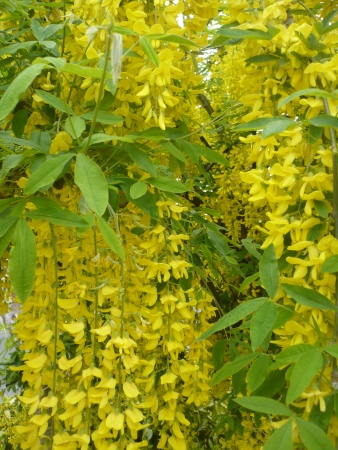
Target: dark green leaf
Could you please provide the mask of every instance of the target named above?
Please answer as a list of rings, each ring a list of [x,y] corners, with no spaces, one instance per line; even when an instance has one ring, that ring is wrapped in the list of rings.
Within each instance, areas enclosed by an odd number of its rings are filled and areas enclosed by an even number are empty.
[[[254,351],[261,345],[266,337],[272,330],[277,314],[276,305],[271,302],[266,302],[258,308],[254,313],[251,320],[250,329],[251,346]]]
[[[268,298],[260,298],[250,301],[244,302],[239,305],[234,309],[222,317],[208,330],[203,333],[196,341],[200,341],[207,338],[211,335],[216,332],[224,329],[238,322],[246,317],[256,310],[262,305],[267,302]]]
[[[193,41],[184,37],[178,35],[168,34],[150,34],[146,36],[148,37],[146,38],[153,40],[162,40],[168,42],[176,43],[178,44],[190,46],[199,47],[200,46]]]
[[[103,218],[99,217],[97,217],[98,225],[102,235],[108,244],[111,249],[112,250],[120,257],[122,261],[125,259],[125,255],[123,247],[119,238],[116,234],[115,232]]]
[[[315,241],[320,235],[325,228],[326,227],[325,223],[320,223],[313,226],[313,227],[309,229],[306,239],[306,240],[311,241]]]
[[[219,339],[214,345],[212,351],[212,360],[215,367],[216,371],[220,369],[222,367],[224,360],[225,350],[229,342],[225,339]]]
[[[12,128],[14,135],[18,138],[22,138],[24,131],[28,118],[28,112],[26,109],[22,109],[18,111],[17,111],[14,116],[12,120]]]
[[[3,174],[3,175],[7,174],[10,170],[18,166],[22,159],[23,155],[21,154],[9,154],[11,155],[7,155],[4,159],[3,158],[1,171]]]
[[[280,60],[280,57],[275,55],[268,54],[264,54],[262,55],[257,55],[249,58],[245,60],[246,63],[250,63],[257,64],[262,63],[275,62]]]
[[[270,244],[264,251],[264,252],[259,263],[259,268],[260,278],[263,286],[271,298],[275,297],[278,291],[279,281],[279,271],[276,256],[275,250],[273,244]]]
[[[283,283],[282,287],[286,294],[289,296],[299,304],[313,308],[317,308],[323,310],[335,310],[336,308],[334,304],[320,293],[313,290],[305,288],[301,286],[292,285]]]
[[[86,221],[76,214],[66,209],[49,207],[41,208],[31,211],[26,214],[28,217],[34,220],[44,220],[55,225],[58,225],[68,227],[82,227],[87,225]]]
[[[18,222],[15,230],[14,239],[14,247],[10,250],[9,267],[9,274],[11,283],[16,294],[21,301],[21,302],[25,302],[30,295],[34,286],[35,276],[35,271],[37,256],[35,238],[33,232],[25,219],[21,218]]]
[[[250,353],[252,354],[247,354],[239,356],[232,361],[226,364],[219,370],[213,375],[210,385],[213,386],[235,374],[252,362],[252,361],[262,354],[258,353]]]
[[[110,142],[115,140],[125,142],[133,142],[133,139],[127,136],[122,136],[108,135],[104,133],[97,133],[92,136],[90,141],[90,145],[94,145],[99,144],[103,142]],[[82,142],[82,148],[85,148],[88,142],[88,138],[85,138]]]
[[[291,320],[295,313],[294,308],[290,307],[281,306],[277,304],[276,306],[277,308],[277,316],[274,324],[273,325],[272,330],[279,328],[284,325],[287,321]]]
[[[294,128],[297,124],[298,123],[290,119],[288,120],[282,119],[284,120],[281,120],[275,121],[267,125],[264,129],[262,133],[262,138],[265,139],[271,136],[276,134],[281,133],[289,129]]]
[[[240,242],[242,242],[246,250],[256,258],[260,261],[262,255],[257,251],[256,246],[244,239]]]
[[[172,155],[176,158],[184,163],[186,163],[186,160],[182,152],[175,147],[171,142],[161,142],[161,144],[165,151]]]
[[[332,443],[324,432],[324,431],[311,422],[305,421],[297,416],[296,420],[301,440],[304,444],[308,450],[335,450],[333,443]]]
[[[214,247],[215,251],[216,251],[224,257],[233,252],[230,248],[226,239],[221,233],[208,229],[207,232],[208,236]]]
[[[103,70],[98,68],[95,68],[87,66],[81,66],[80,64],[76,63],[66,63],[62,68],[62,73],[68,73],[76,75],[83,77],[88,77],[97,78],[101,79],[103,75]]]
[[[4,236],[8,231],[11,227],[13,227],[15,223],[18,219],[18,217],[12,216],[8,216],[10,217],[2,218],[0,220],[0,237]]]
[[[271,35],[268,33],[264,32],[260,30],[253,29],[245,30],[238,29],[228,28],[226,26],[220,27],[217,32],[217,33],[231,38],[242,39],[246,39],[267,40],[271,40]]]
[[[292,424],[292,420],[290,418],[285,424],[274,432],[265,444],[262,450],[293,450]]]
[[[215,151],[209,149],[209,148],[181,139],[176,141],[175,140],[175,145],[185,154],[191,159],[191,161],[198,165],[200,157],[204,157],[207,161],[216,163],[228,166],[229,162],[226,158]]]
[[[14,55],[17,51],[22,50],[27,50],[34,45],[38,44],[37,43],[36,41],[27,41],[25,42],[21,42],[4,46],[0,49],[0,57],[4,55],[10,54]]]
[[[259,278],[259,272],[258,272],[254,274],[244,279],[244,280],[241,284],[239,289],[242,291],[253,282]]]
[[[28,67],[18,74],[14,79],[3,95],[0,100],[0,121],[4,120],[14,109],[31,84],[38,75],[46,68],[46,64],[35,64]]]
[[[100,166],[83,154],[79,153],[76,160],[74,181],[79,188],[89,206],[94,212],[100,216],[105,212],[108,202],[108,186],[107,181],[100,167]]]
[[[11,241],[15,231],[15,227],[13,226],[12,228],[8,229],[7,233],[0,237],[0,258],[1,258],[8,247]]]
[[[29,195],[34,193],[41,188],[49,185],[55,181],[59,177],[68,161],[73,158],[74,154],[72,153],[68,153],[66,154],[58,155],[42,163],[40,167],[30,176],[24,189],[24,193]]]
[[[283,404],[275,400],[264,397],[250,396],[252,397],[244,397],[233,400],[240,405],[250,410],[261,413],[266,414],[276,415],[291,416],[292,412]]]
[[[314,126],[315,125],[310,125],[309,127],[308,134],[308,138],[310,145],[313,145],[318,142],[319,138],[320,140],[323,133],[323,128]]]
[[[325,260],[321,268],[321,272],[324,273],[334,273],[338,272],[338,255],[332,255]]]
[[[295,400],[303,393],[322,367],[323,361],[322,355],[320,349],[315,349],[302,355],[295,364],[291,376],[290,381],[290,385],[287,394],[286,399],[286,403],[289,404]]]

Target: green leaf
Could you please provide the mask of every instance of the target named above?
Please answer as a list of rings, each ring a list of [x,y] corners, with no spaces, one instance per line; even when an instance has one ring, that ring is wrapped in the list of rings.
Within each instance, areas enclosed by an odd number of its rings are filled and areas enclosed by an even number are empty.
[[[268,334],[272,331],[274,323],[276,319],[277,314],[276,305],[271,302],[266,302],[257,309],[254,313],[251,320],[250,329],[251,346],[254,351],[261,345]]]
[[[157,175],[157,171],[156,168],[151,160],[147,154],[136,146],[137,145],[124,145],[124,147],[123,147],[127,152],[136,165],[143,170],[149,173],[154,177],[158,176]]]
[[[147,38],[143,37],[140,40],[140,44],[142,49],[148,58],[152,63],[158,67],[160,62],[159,58],[156,52],[152,46],[150,42]]]
[[[147,34],[147,39],[156,40],[162,40],[168,42],[176,43],[178,44],[198,47],[200,46],[193,41],[184,37],[176,35],[170,34],[149,34],[148,36]]]
[[[292,123],[293,121],[287,118],[282,116],[277,116],[279,117],[273,116],[275,117],[264,117],[257,119],[252,120],[244,124],[239,125],[234,128],[233,131],[252,131],[261,130],[275,122],[279,123],[281,122],[285,122],[289,126],[291,121]]]
[[[279,328],[284,325],[287,321],[291,320],[295,313],[294,309],[293,307],[289,307],[281,306],[277,304],[276,306],[277,308],[277,316],[272,328],[272,330]]]
[[[61,72],[64,73],[68,73],[76,75],[83,77],[89,77],[101,79],[103,75],[103,70],[98,68],[94,68],[89,66],[81,66],[80,64],[76,63],[66,63],[62,68]]]
[[[4,159],[3,158],[1,171],[0,173],[3,172],[3,174],[2,176],[6,174],[12,169],[17,167],[21,161],[23,157],[23,155],[21,154],[9,154],[11,155],[7,155]]]
[[[50,93],[45,91],[40,90],[36,90],[36,92],[42,100],[46,102],[49,105],[60,111],[61,111],[67,114],[75,115],[75,113],[72,109],[67,103]]]
[[[112,251],[113,251],[120,257],[123,262],[125,258],[125,255],[123,247],[119,238],[116,234],[115,232],[103,218],[99,217],[97,217],[98,225],[102,235],[108,244]]]
[[[68,153],[66,154],[58,155],[42,163],[40,167],[30,176],[24,189],[24,194],[32,194],[41,188],[47,186],[51,184],[59,177],[68,161],[73,158],[74,154],[72,153]]]
[[[251,63],[255,64],[264,63],[275,62],[280,60],[280,57],[275,55],[268,54],[264,54],[262,55],[257,55],[249,58],[244,61],[247,63]]]
[[[207,232],[208,236],[214,247],[216,251],[224,257],[232,253],[232,251],[230,248],[226,239],[221,233],[208,229]]]
[[[108,202],[108,186],[107,181],[100,167],[93,161],[83,154],[79,153],[76,160],[74,181],[79,188],[89,206],[94,212],[100,216],[105,212]]]
[[[12,198],[0,199],[0,212],[2,212],[6,210],[8,208],[13,204],[18,203],[23,198],[16,197],[14,198]]]
[[[265,380],[267,376],[268,369],[270,365],[270,358],[266,355],[262,355],[257,359],[253,362],[247,374],[247,382],[249,390],[252,392],[259,388]]]
[[[298,123],[290,119],[286,120],[284,119],[282,120],[278,120],[271,123],[267,125],[264,129],[262,133],[262,138],[265,139],[273,135],[281,133],[289,129],[294,128],[297,124]]]
[[[14,239],[14,247],[10,250],[9,265],[9,277],[15,293],[22,302],[25,302],[30,295],[34,286],[35,276],[35,270],[37,258],[36,245],[35,238],[33,232],[25,219],[21,218],[18,222],[15,230]]]
[[[90,141],[90,145],[93,145],[98,144],[104,142],[110,142],[114,140],[125,142],[133,142],[133,139],[127,136],[122,136],[108,135],[104,133],[96,133],[98,134],[93,134]],[[88,137],[82,141],[82,143],[81,147],[84,148],[86,147],[88,141]]]
[[[337,359],[338,359],[338,344],[334,344],[326,346],[323,349],[324,351],[332,356]]]
[[[7,134],[7,132],[0,132],[0,137],[3,141],[7,142],[21,146],[31,148],[38,151],[42,153],[47,153],[49,149],[50,148],[46,149],[34,141],[32,136],[34,132],[31,133],[31,140],[16,138]]]
[[[273,244],[270,244],[265,250],[263,254],[259,263],[259,268],[260,278],[263,286],[271,298],[275,297],[278,291],[279,281],[279,271],[276,256],[275,250]]]
[[[275,400],[264,397],[250,396],[252,397],[245,397],[234,399],[235,402],[244,407],[250,410],[261,413],[266,414],[276,415],[291,416],[292,412],[283,404]]]
[[[325,228],[326,227],[325,223],[320,223],[315,225],[311,228],[310,228],[307,234],[306,240],[311,241],[315,241],[320,235]]]
[[[182,152],[175,147],[171,142],[161,142],[161,144],[164,150],[178,159],[184,163],[186,163],[186,160]]]
[[[0,57],[9,54],[15,54],[17,51],[22,50],[27,50],[34,45],[38,44],[37,43],[36,41],[28,41],[26,42],[22,42],[5,46],[3,46],[0,50]]]
[[[321,268],[321,272],[324,273],[334,273],[338,272],[338,255],[332,255],[325,260]]]
[[[259,353],[252,353],[239,356],[232,361],[226,364],[219,370],[214,374],[211,380],[211,386],[213,386],[235,374],[252,362],[252,361],[262,354]]]
[[[73,139],[78,139],[82,134],[84,130],[85,132],[86,126],[85,121],[79,117],[75,116],[71,117],[68,117],[65,122],[65,127],[66,131],[70,134]]]
[[[242,39],[248,39],[267,40],[271,40],[271,35],[268,33],[264,32],[260,30],[253,29],[245,30],[229,28],[225,26],[223,26],[217,30],[217,33],[231,38]]]
[[[122,123],[124,119],[122,117],[118,116],[106,111],[98,111],[97,118],[96,116],[96,121],[103,124],[113,125],[117,125]],[[82,118],[82,119],[92,121],[94,117],[94,110],[93,110],[79,116]]]
[[[290,418],[285,424],[274,432],[265,444],[263,450],[293,450],[292,425],[292,421]]]
[[[260,261],[262,255],[257,251],[256,246],[252,244],[252,243],[245,239],[244,239],[240,242],[242,242],[246,250],[252,255]]]
[[[322,355],[320,350],[316,348],[302,355],[295,364],[291,376],[290,381],[290,385],[287,394],[286,399],[286,403],[289,404],[295,400],[303,393],[322,367],[323,361]]]
[[[36,64],[26,68],[16,76],[3,95],[0,100],[0,121],[4,120],[14,109],[31,84],[38,75],[46,68],[46,64]]]
[[[55,225],[70,227],[82,227],[87,225],[86,221],[76,214],[68,210],[60,208],[44,207],[46,208],[40,208],[26,213],[26,216],[34,220],[44,220]]]
[[[258,279],[259,277],[259,272],[256,273],[250,276],[245,278],[244,280],[241,284],[239,288],[239,289],[241,292],[254,281]]]
[[[10,217],[2,218],[0,220],[0,237],[4,236],[8,231],[9,229],[13,227],[15,223],[18,219],[18,217],[12,216],[8,216]]]
[[[189,189],[184,185],[178,181],[170,177],[164,176],[158,176],[155,178],[152,177],[147,179],[147,182],[158,189],[165,192],[179,193],[183,193],[188,191]]]
[[[146,194],[147,190],[147,185],[142,181],[138,181],[131,186],[130,191],[130,195],[132,199],[136,199],[141,197]]]
[[[203,333],[200,337],[196,339],[196,342],[200,341],[207,338],[211,335],[232,325],[240,321],[258,309],[262,305],[267,302],[268,298],[259,298],[254,300],[244,302],[239,305],[234,309],[222,317],[208,330]]]
[[[18,138],[22,138],[24,131],[28,118],[28,112],[26,109],[22,109],[18,111],[17,111],[14,116],[12,120],[12,128],[14,135]]]
[[[317,308],[323,310],[336,310],[336,306],[329,300],[321,294],[311,289],[308,289],[301,286],[292,285],[283,283],[282,287],[285,293],[298,303],[304,306],[307,306],[313,308]]]
[[[291,364],[289,363],[297,362],[301,356],[302,356],[306,353],[316,350],[316,347],[310,344],[297,344],[292,346],[285,349],[281,352],[275,356],[275,360],[282,365]]]
[[[335,94],[330,93],[317,88],[307,88],[309,89],[300,90],[288,96],[280,101],[278,105],[278,109],[282,107],[293,100],[302,96],[326,98],[329,98],[337,100],[338,96]]]
[[[305,421],[297,416],[296,420],[301,440],[308,450],[335,450],[335,447],[326,434],[317,426],[311,422]]]
[[[121,187],[125,196],[126,196],[127,200],[135,204],[139,208],[149,215],[149,216],[155,220],[158,220],[159,217],[158,212],[158,208],[156,204],[158,200],[158,196],[147,191],[147,193],[141,197],[137,199],[132,199],[130,195],[130,189],[135,180],[125,178],[121,184]]]
[[[8,247],[11,241],[15,231],[15,227],[14,226],[10,228],[9,228],[7,232],[2,236],[0,238],[0,258],[1,258]]]
[[[209,149],[209,148],[202,146],[198,144],[192,143],[183,139],[175,141],[175,145],[185,154],[191,159],[191,161],[198,165],[201,156],[210,162],[212,162],[228,166],[230,162],[224,157],[215,151]]]
[[[330,115],[326,115],[322,114],[324,115],[320,115],[308,120],[313,126],[319,127],[338,128],[338,118]],[[336,96],[336,99],[338,99],[338,96]]]
[[[229,342],[225,339],[219,339],[214,345],[212,351],[212,360],[215,367],[216,371],[220,369],[222,367],[225,353],[225,350]]]

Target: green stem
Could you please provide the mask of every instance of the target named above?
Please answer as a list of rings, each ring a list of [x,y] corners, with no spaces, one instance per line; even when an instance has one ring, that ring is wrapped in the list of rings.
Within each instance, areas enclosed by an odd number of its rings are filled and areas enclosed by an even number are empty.
[[[96,287],[94,294],[95,294],[94,305],[94,329],[98,329],[98,298],[99,292],[97,288],[98,286],[98,268],[96,262],[95,265],[95,274],[94,272],[95,280],[95,289]],[[97,351],[97,337],[95,333],[93,333],[93,348],[92,363],[96,364],[95,363]],[[94,224],[93,228],[94,238],[94,252],[95,256],[98,254],[96,226]]]
[[[105,58],[102,77],[100,82],[98,100],[95,107],[94,114],[89,133],[86,146],[79,152],[86,155],[89,149],[92,137],[94,132],[98,114],[102,96],[104,91],[106,74],[110,55],[110,50],[112,39],[111,33],[107,30]]]
[[[332,213],[334,225],[334,236],[338,242],[338,179],[337,152],[337,147],[335,135],[333,128],[329,128],[330,141],[331,145],[332,152],[333,174],[333,211]],[[333,389],[338,390],[338,374],[337,359],[333,357],[333,368],[331,377]],[[334,325],[333,339],[335,344],[338,342],[338,309],[336,309]],[[336,272],[335,295],[335,304],[338,308],[338,275]],[[327,99],[323,97],[323,103],[326,115],[331,115],[329,105]]]
[[[54,322],[54,348],[53,373],[53,377],[52,392],[55,396],[56,382],[57,355],[58,328],[58,287],[59,289],[58,282],[58,271],[57,250],[56,245],[57,239],[54,230],[54,226],[50,223],[51,235],[52,239],[51,240],[53,248],[54,272],[55,281],[54,282],[54,317],[55,315]],[[51,436],[54,437],[54,418],[53,416],[51,426]]]

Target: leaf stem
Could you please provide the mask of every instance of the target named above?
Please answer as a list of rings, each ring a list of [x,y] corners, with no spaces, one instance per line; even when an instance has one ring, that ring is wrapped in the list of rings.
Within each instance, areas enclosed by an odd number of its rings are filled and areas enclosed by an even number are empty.
[[[89,149],[92,137],[94,132],[102,97],[104,91],[106,74],[110,55],[110,49],[112,41],[112,37],[111,32],[107,30],[106,43],[106,47],[104,63],[103,72],[99,88],[98,100],[95,107],[93,118],[85,147],[79,153],[87,154]]]

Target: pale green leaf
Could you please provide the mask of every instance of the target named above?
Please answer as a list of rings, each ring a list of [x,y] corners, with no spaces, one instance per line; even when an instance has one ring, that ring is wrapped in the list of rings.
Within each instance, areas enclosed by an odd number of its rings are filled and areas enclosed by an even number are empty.
[[[329,98],[337,100],[338,96],[317,88],[307,88],[309,89],[300,90],[288,96],[280,101],[278,105],[278,109],[282,107],[291,101],[302,96],[312,97]]]
[[[143,37],[140,40],[140,44],[142,49],[148,58],[152,63],[158,67],[160,62],[159,58],[156,52],[152,46],[150,42],[147,38]]]
[[[290,418],[285,424],[274,432],[265,444],[263,450],[293,450],[292,424],[292,420]]]
[[[44,220],[55,225],[70,227],[82,227],[86,225],[86,221],[76,214],[68,210],[60,208],[44,207],[46,208],[40,208],[36,210],[31,211],[26,214],[28,217],[34,220]]]
[[[180,193],[181,193],[185,192],[189,190],[187,187],[178,181],[170,177],[164,176],[158,176],[155,178],[152,177],[147,179],[147,182],[158,189],[165,192]]]
[[[317,349],[316,348],[316,347],[310,344],[297,344],[283,350],[283,351],[279,353],[275,356],[275,360],[282,365],[284,365],[298,361],[300,357],[304,355],[305,353],[310,352]]]
[[[233,400],[240,405],[244,407],[253,411],[265,414],[278,415],[289,416],[293,413],[285,405],[275,400],[264,397],[250,396],[252,397],[243,397]]]
[[[295,364],[291,376],[290,381],[290,385],[287,394],[286,399],[286,403],[289,404],[295,400],[303,393],[322,367],[323,361],[322,355],[320,349],[314,349],[314,350],[307,352],[301,356]]]
[[[334,344],[326,346],[323,349],[324,351],[332,356],[337,359],[338,359],[338,344]]]
[[[142,197],[147,191],[147,185],[142,181],[138,181],[131,186],[130,191],[130,195],[132,199],[136,199]]]
[[[24,189],[24,193],[29,195],[34,193],[41,188],[49,185],[56,181],[62,172],[66,164],[73,158],[74,154],[72,153],[65,153],[67,154],[58,155],[45,161],[29,178],[26,185]]]
[[[14,216],[10,216],[5,218],[0,218],[0,237],[4,236],[8,231],[11,227],[13,227],[15,223],[18,219],[19,218]]]
[[[40,90],[36,90],[36,92],[43,101],[54,108],[67,114],[75,115],[74,111],[72,109],[66,102],[62,100],[50,93],[45,91]]]
[[[338,255],[334,255],[329,257],[324,261],[324,262],[321,268],[321,272],[324,273],[334,273],[338,272]]]
[[[85,132],[86,126],[85,121],[79,117],[75,116],[71,116],[66,119],[65,124],[65,130],[70,134],[73,139],[78,139],[82,134],[84,130]]]
[[[308,450],[335,450],[335,447],[323,430],[313,423],[308,421],[305,421],[297,416],[296,420],[301,440]]]
[[[257,359],[253,362],[247,374],[247,382],[249,390],[252,392],[259,388],[267,377],[268,373],[268,369],[270,365],[270,359],[268,355],[262,355]]]

